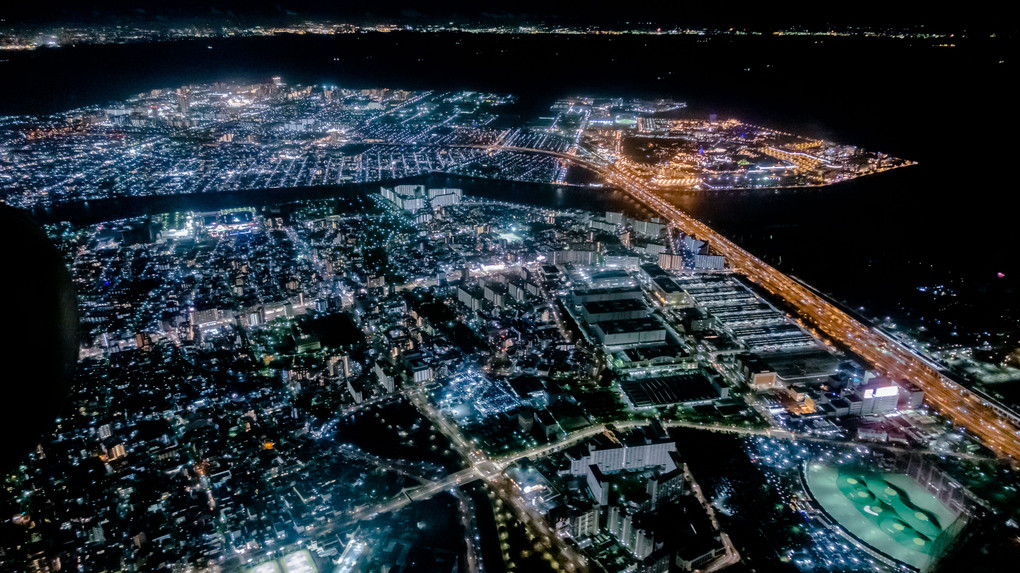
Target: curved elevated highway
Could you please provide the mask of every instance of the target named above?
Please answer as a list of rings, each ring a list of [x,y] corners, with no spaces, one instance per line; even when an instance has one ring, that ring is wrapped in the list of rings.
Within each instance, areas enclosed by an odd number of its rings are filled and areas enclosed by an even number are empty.
[[[502,150],[545,154],[575,163],[597,173],[608,183],[620,189],[648,207],[684,233],[708,242],[714,250],[725,257],[736,272],[740,273],[786,303],[830,338],[843,344],[881,373],[894,379],[908,379],[924,390],[926,400],[956,424],[976,436],[997,455],[1008,458],[1015,465],[1020,464],[1020,416],[988,395],[966,388],[949,378],[933,363],[882,332],[866,325],[810,289],[751,254],[705,224],[682,211],[651,190],[643,179],[625,167],[591,154],[585,156],[528,148],[501,146],[488,146],[493,151]]]

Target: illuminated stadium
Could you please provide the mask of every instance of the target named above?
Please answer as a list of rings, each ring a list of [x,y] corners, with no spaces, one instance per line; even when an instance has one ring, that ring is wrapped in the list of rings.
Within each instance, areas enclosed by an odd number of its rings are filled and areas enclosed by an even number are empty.
[[[959,530],[962,523],[957,514],[946,507],[905,474],[889,473],[857,468],[837,468],[821,463],[807,463],[804,469],[805,484],[811,496],[826,515],[854,539],[868,546],[873,552],[923,571],[943,550]]]

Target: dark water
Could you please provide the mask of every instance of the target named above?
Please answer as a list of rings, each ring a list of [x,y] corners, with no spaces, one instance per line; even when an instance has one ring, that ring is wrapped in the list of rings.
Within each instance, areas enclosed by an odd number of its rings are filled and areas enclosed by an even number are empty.
[[[507,36],[397,33],[176,42],[152,45],[77,47],[9,55],[0,67],[8,89],[0,90],[0,113],[44,113],[121,98],[153,88],[223,80],[262,81],[279,74],[292,83],[331,83],[346,87],[373,87],[495,90],[523,96],[512,112],[526,119],[545,111],[554,98],[575,93],[674,98],[690,102],[689,115],[711,113],[883,151],[920,162],[917,166],[819,190],[704,193],[680,197],[680,204],[772,263],[873,316],[891,314],[906,318],[940,315],[947,330],[996,331],[1015,327],[1020,313],[1018,235],[1012,196],[1017,188],[1008,141],[1018,130],[1010,81],[1016,78],[1015,40],[1000,38],[956,40],[956,48],[942,48],[922,42],[872,39],[769,37],[760,38]],[[477,193],[556,204],[553,188],[538,186],[528,191],[487,183]],[[917,291],[918,286],[942,284],[957,294],[936,299]],[[608,208],[598,195],[560,191],[595,209]],[[623,198],[610,196],[609,209]]]
[[[867,316],[891,315],[915,324],[920,317],[941,317],[941,325],[927,321],[928,329],[949,331],[998,331],[1017,327],[1020,275],[1017,258],[1011,252],[1018,240],[1014,215],[990,189],[961,187],[953,192],[940,187],[947,184],[935,166],[921,165],[823,189],[778,192],[756,191],[719,195],[688,195],[678,200],[683,207],[716,226],[737,242],[791,274],[856,307],[865,306]],[[940,284],[948,294],[936,297],[931,294]]]
[[[258,189],[207,193],[109,198],[41,206],[31,210],[30,215],[40,224],[68,222],[78,225],[94,224],[106,221],[156,215],[176,211],[210,211],[241,206],[278,208],[289,213],[299,202],[338,199],[337,209],[344,212],[367,208],[369,194],[378,193],[380,187],[404,184],[424,184],[430,187],[457,187],[474,197],[499,201],[511,200],[548,208],[621,211],[632,217],[645,219],[655,216],[654,212],[618,190],[542,183],[509,181],[440,174],[381,180],[375,182],[293,188]]]

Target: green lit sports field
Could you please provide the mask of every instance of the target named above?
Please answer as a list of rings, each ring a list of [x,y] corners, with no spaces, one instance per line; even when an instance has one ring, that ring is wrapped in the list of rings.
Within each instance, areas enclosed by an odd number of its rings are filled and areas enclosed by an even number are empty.
[[[812,495],[825,511],[851,534],[886,555],[916,568],[925,569],[937,548],[943,545],[942,533],[955,521],[957,515],[924,490],[907,475],[832,467],[821,463],[809,463],[805,470],[806,483]]]

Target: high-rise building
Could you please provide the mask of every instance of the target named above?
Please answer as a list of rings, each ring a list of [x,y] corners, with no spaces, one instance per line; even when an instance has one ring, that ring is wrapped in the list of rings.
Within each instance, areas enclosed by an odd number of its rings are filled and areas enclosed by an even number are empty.
[[[899,399],[900,387],[887,378],[879,376],[860,388],[858,392],[861,400],[861,416],[876,415],[896,411]]]
[[[330,357],[327,362],[328,371],[330,376],[334,376],[346,378],[350,376],[350,364],[348,355],[344,354]]]
[[[190,90],[187,88],[179,88],[176,92],[180,113],[187,116],[190,112]]]

